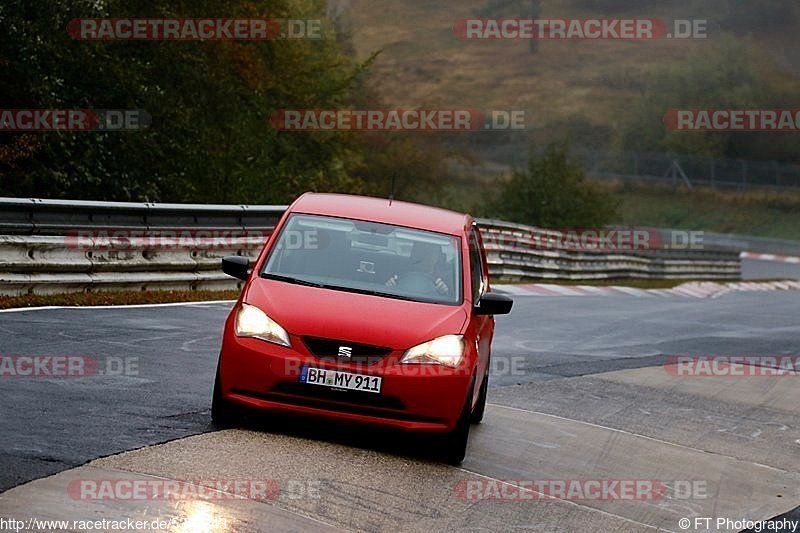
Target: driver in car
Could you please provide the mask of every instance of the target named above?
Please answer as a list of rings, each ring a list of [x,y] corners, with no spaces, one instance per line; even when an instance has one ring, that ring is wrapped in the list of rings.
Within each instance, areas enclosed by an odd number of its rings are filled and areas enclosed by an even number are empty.
[[[440,246],[433,244],[422,242],[415,242],[411,250],[410,259],[409,271],[427,274],[431,279],[437,292],[442,295],[449,295],[450,289],[443,278],[447,277],[442,269],[443,255]],[[394,274],[387,280],[386,285],[389,287],[396,287],[402,275]]]

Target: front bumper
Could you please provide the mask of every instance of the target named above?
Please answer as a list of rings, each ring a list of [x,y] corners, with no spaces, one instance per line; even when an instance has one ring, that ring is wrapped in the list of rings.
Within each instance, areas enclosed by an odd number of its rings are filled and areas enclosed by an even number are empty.
[[[220,384],[223,398],[237,404],[262,410],[320,417],[332,420],[343,420],[420,432],[448,432],[455,428],[463,408],[471,381],[470,358],[466,357],[459,367],[451,368],[435,365],[409,365],[396,363],[403,354],[394,351],[377,363],[360,365],[323,359],[310,354],[299,339],[292,337],[293,348],[287,348],[255,339],[238,337],[226,326],[220,358]],[[382,389],[379,394],[359,391],[340,390],[299,383],[302,366],[330,369],[382,377]]]

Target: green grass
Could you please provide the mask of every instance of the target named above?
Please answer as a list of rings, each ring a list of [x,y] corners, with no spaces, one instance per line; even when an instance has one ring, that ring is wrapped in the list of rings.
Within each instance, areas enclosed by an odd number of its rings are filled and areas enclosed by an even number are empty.
[[[42,295],[0,296],[0,309],[52,306],[89,306],[112,305],[149,304],[184,302],[225,300],[236,300],[240,295],[240,290],[229,290],[225,291],[130,291],[108,292],[94,292]]]
[[[651,184],[629,184],[605,184],[618,201],[619,216],[616,224],[630,226],[648,226],[690,230],[700,230],[794,240],[800,239],[800,192],[744,191],[725,191],[697,188],[691,191],[684,188]]]

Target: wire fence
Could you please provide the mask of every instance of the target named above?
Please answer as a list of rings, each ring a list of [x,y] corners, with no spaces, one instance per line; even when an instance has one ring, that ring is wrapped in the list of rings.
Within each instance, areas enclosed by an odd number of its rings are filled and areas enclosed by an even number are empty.
[[[656,153],[626,152],[594,149],[574,148],[570,150],[570,157],[582,164],[588,174],[597,178],[650,180],[689,186],[705,186],[715,188],[768,188],[779,189],[800,188],[800,164],[775,161],[732,159],[687,155]],[[531,157],[530,145],[520,137],[496,135],[493,139],[478,136],[468,141],[468,148],[486,168],[488,172],[496,172],[500,169],[508,170],[525,166]],[[542,154],[543,150],[533,151],[534,157]]]
[[[727,159],[697,156],[680,156],[664,154],[646,154],[631,152],[611,152],[574,150],[571,155],[581,162],[589,175],[601,178],[642,179],[670,182],[674,184],[681,183],[691,188],[693,186],[753,188],[800,188],[800,165],[783,163],[775,161],[762,161]]]

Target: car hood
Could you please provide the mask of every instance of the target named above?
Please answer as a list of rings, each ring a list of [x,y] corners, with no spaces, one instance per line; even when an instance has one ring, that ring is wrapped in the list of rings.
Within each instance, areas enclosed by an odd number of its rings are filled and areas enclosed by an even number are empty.
[[[336,339],[403,350],[442,335],[462,333],[468,315],[461,306],[455,306],[414,302],[383,297],[299,285],[256,277],[248,287],[243,301],[260,308],[292,335],[309,336]]]

